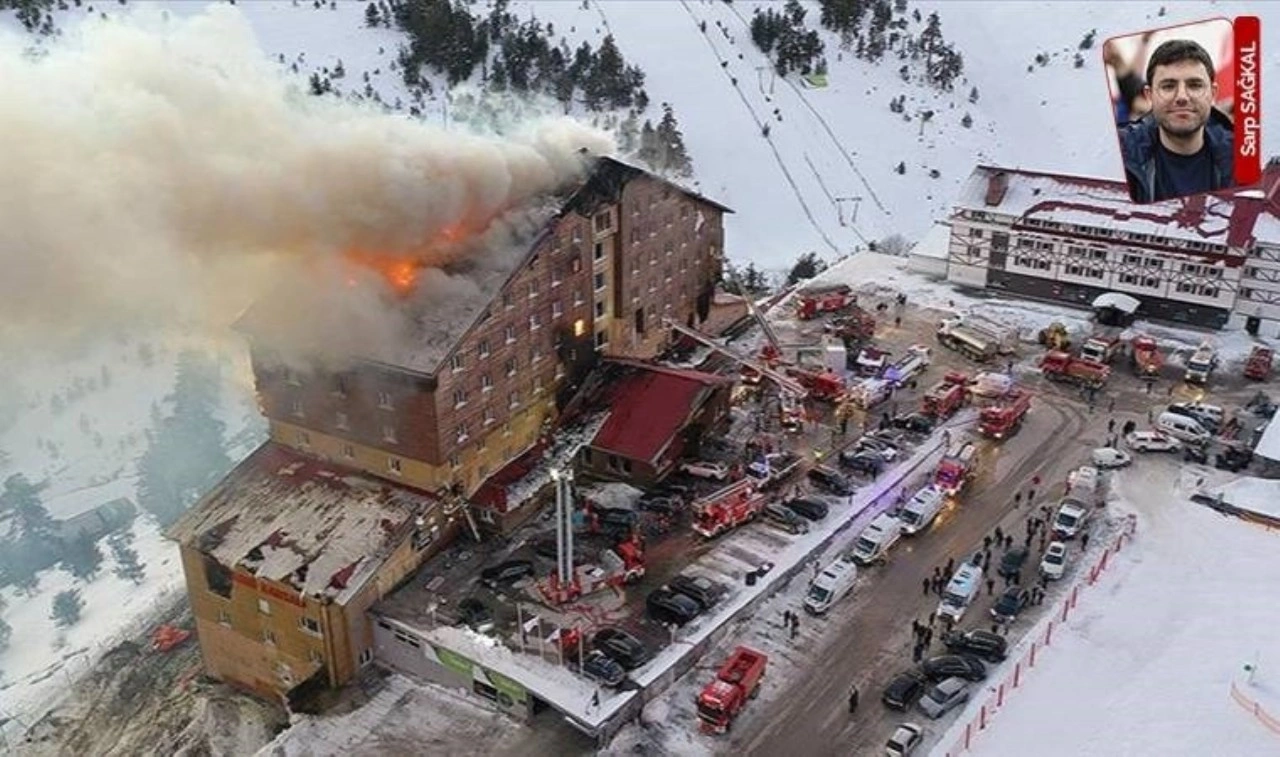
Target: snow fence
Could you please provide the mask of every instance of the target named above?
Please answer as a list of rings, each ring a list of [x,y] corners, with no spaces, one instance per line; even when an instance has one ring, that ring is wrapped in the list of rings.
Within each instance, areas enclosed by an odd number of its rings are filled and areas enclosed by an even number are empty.
[[[1230,688],[1231,699],[1248,712],[1264,726],[1274,733],[1280,736],[1280,719],[1270,714],[1257,700],[1250,697],[1233,681]]]
[[[1059,606],[1042,620],[1029,635],[1031,639],[1029,645],[1024,641],[1019,648],[1022,653],[1003,680],[989,687],[990,692],[984,700],[976,697],[962,713],[959,720],[946,733],[931,754],[936,756],[956,757],[968,751],[977,735],[989,728],[994,717],[1000,712],[1008,698],[1021,687],[1025,678],[1036,665],[1039,657],[1051,646],[1055,629],[1060,624],[1065,623],[1078,603],[1081,592],[1094,585],[1112,562],[1112,557],[1136,536],[1137,517],[1131,514],[1126,516],[1118,534],[1089,570],[1078,578],[1075,584],[1064,595]]]

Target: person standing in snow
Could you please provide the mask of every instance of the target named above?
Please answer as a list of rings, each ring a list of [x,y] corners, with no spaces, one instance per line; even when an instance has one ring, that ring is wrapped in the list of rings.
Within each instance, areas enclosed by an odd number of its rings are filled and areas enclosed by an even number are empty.
[[[859,700],[859,692],[855,684],[850,691],[848,700],[849,714],[851,715],[855,714]]]

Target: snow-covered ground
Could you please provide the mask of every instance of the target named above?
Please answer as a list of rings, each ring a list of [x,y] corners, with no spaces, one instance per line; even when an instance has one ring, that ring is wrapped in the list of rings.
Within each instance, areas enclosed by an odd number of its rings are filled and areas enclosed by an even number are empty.
[[[25,354],[6,377],[22,409],[13,426],[0,433],[0,449],[8,454],[0,479],[22,472],[34,483],[49,481],[41,499],[54,519],[64,519],[121,496],[136,502],[136,462],[145,449],[152,405],[161,402],[174,386],[176,356],[183,348],[201,349],[218,358],[222,383],[220,418],[225,423],[229,457],[238,461],[262,439],[264,425],[257,413],[245,353],[213,343],[157,334],[128,341],[106,341],[69,354]],[[82,583],[57,566],[42,572],[31,596],[6,589],[0,593],[3,620],[13,628],[9,647],[0,654],[0,710],[29,721],[42,712],[76,675],[84,672],[98,655],[126,636],[141,637],[146,620],[182,587],[182,571],[176,550],[148,514],[141,510],[132,528],[133,544],[146,573],[139,585],[114,576],[115,561],[105,539],[97,545],[105,557],[94,579]],[[80,622],[63,632],[56,631],[50,616],[52,599],[60,590],[79,589],[85,604]],[[55,411],[52,397],[62,397],[63,410]],[[145,343],[151,361],[141,359],[139,349]]]
[[[1115,476],[1119,501],[1139,515],[1138,535],[1080,601],[1071,618],[1055,630],[1052,643],[987,728],[973,740],[973,755],[1004,755],[1161,754],[1256,755],[1276,753],[1280,739],[1231,698],[1232,684],[1275,716],[1280,715],[1280,664],[1273,633],[1280,621],[1280,582],[1275,581],[1280,534],[1191,503],[1188,498],[1201,471],[1185,470],[1175,461],[1152,456]],[[954,736],[940,742],[937,755],[954,745]],[[1257,668],[1251,683],[1245,665]]]

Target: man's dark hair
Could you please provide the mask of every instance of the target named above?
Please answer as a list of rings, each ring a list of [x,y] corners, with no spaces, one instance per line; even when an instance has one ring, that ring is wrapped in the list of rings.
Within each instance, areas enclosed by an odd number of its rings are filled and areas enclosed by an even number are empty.
[[[1155,86],[1153,80],[1155,68],[1162,65],[1169,65],[1185,61],[1193,61],[1201,63],[1207,71],[1209,84],[1215,80],[1215,70],[1213,62],[1206,50],[1197,43],[1191,40],[1181,39],[1167,41],[1158,46],[1149,58],[1146,70],[1146,83],[1150,86]]]

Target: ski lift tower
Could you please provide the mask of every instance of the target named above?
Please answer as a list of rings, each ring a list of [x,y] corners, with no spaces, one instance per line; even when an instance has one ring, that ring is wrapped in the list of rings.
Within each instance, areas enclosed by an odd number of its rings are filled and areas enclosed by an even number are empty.
[[[858,210],[862,197],[857,196],[834,197],[838,212],[839,222],[842,227],[846,227],[852,224],[856,223]],[[844,203],[852,201],[853,207],[851,217],[846,221],[844,213]]]

